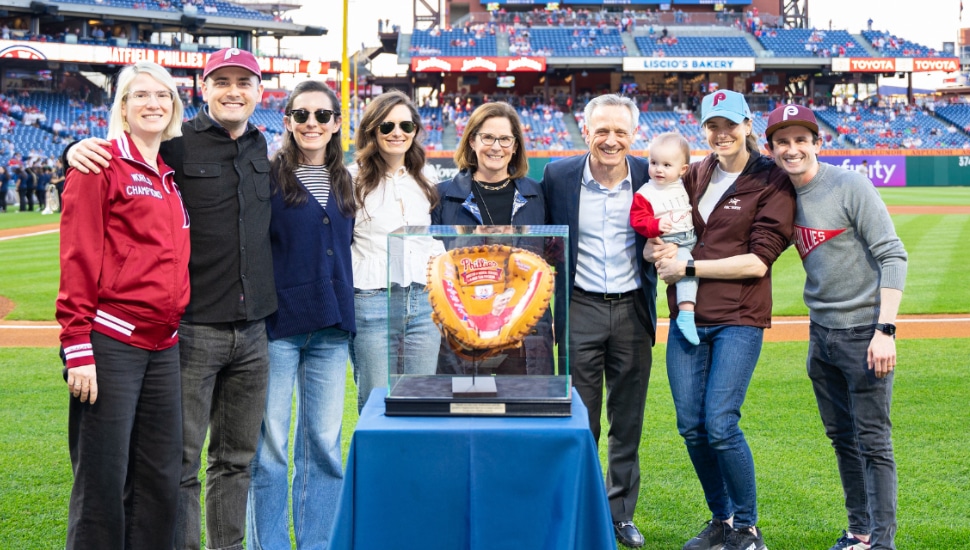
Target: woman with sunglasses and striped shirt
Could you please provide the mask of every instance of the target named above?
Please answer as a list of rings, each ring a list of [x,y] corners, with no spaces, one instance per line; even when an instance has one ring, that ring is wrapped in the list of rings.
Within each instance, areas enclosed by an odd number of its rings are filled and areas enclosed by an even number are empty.
[[[253,461],[247,507],[247,546],[264,549],[291,548],[288,515],[288,491],[292,485],[293,528],[298,549],[327,547],[343,477],[340,437],[350,337],[355,329],[351,249],[355,211],[351,176],[342,163],[340,105],[334,92],[321,81],[304,81],[297,85],[285,105],[283,144],[273,159],[270,175],[272,214],[270,232],[278,308],[266,321],[270,369],[263,421]],[[288,475],[288,439],[295,395],[298,400],[296,420],[292,484]]]
[[[387,234],[403,226],[426,226],[431,224],[431,212],[438,202],[437,179],[433,168],[425,164],[425,153],[421,141],[423,131],[418,112],[408,97],[399,91],[391,91],[374,98],[367,107],[360,122],[356,137],[356,162],[348,168],[355,177],[354,190],[357,208],[353,247],[354,300],[358,330],[352,342],[351,353],[358,390],[358,410],[362,409],[372,389],[386,386],[389,368],[398,374],[435,374],[440,335],[432,320],[430,303],[425,289],[427,263],[430,257],[444,252],[443,245],[429,237],[408,239],[405,260],[390,267],[395,268],[388,281]],[[396,313],[389,328],[388,303]]]

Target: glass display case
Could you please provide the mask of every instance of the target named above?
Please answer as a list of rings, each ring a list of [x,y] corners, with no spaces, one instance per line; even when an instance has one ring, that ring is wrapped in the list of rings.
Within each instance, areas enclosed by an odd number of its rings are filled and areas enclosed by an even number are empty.
[[[554,338],[553,310],[568,307],[568,296],[556,296],[556,272],[567,273],[568,226],[407,226],[388,235],[388,334],[389,366],[386,411],[387,415],[444,416],[569,416],[571,402],[567,335],[569,326],[555,327],[563,337],[557,344]],[[430,345],[420,327],[430,319],[437,329]],[[437,343],[437,354],[427,351]]]

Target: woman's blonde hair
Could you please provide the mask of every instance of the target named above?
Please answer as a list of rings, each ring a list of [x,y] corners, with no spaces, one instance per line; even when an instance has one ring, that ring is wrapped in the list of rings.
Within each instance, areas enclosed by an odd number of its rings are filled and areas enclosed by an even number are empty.
[[[118,74],[116,91],[109,118],[107,139],[112,140],[121,136],[125,131],[125,122],[123,114],[124,107],[132,83],[139,74],[147,74],[170,91],[173,96],[172,117],[168,125],[162,133],[162,142],[182,135],[181,130],[184,108],[174,80],[167,70],[156,63],[145,61],[141,61],[126,67]]]

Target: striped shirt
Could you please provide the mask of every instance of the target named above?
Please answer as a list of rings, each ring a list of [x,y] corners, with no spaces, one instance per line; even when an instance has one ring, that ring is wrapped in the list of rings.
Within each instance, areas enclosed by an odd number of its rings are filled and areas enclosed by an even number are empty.
[[[299,180],[322,207],[326,208],[330,191],[330,176],[329,171],[326,166],[320,166],[306,165],[300,164],[295,171],[295,175]]]

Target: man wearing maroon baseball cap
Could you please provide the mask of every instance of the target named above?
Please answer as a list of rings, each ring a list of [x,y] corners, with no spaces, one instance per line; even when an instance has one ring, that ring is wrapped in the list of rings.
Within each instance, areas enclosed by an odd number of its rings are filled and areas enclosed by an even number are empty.
[[[241,50],[237,48],[225,48],[211,55],[206,64],[203,74],[203,81],[214,71],[224,67],[239,67],[249,71],[261,78],[261,70],[254,55],[246,50]]]
[[[796,191],[795,243],[807,275],[803,296],[810,313],[810,341],[807,364],[822,422],[835,450],[844,494],[848,523],[832,550],[894,549],[898,483],[891,436],[890,404],[897,357],[895,345],[895,321],[902,295],[907,268],[907,255],[881,197],[864,174],[817,161],[821,145],[818,125],[812,110],[799,105],[784,105],[769,113],[766,135],[775,163],[787,173]]]
[[[214,444],[208,449],[207,488],[205,502],[207,548],[242,548],[251,461],[255,452],[262,420],[268,380],[268,345],[264,320],[277,309],[269,231],[271,208],[270,165],[265,137],[248,121],[262,97],[261,71],[254,55],[238,48],[226,48],[211,55],[204,69],[202,89],[205,104],[195,117],[182,123],[182,136],[162,143],[160,153],[165,163],[172,167],[191,221],[190,300],[179,328],[183,440],[182,467],[177,517],[175,549],[197,550],[201,547],[200,472],[202,448],[208,431]],[[107,141],[91,137],[73,146],[66,154],[69,165],[85,173],[107,167]]]

